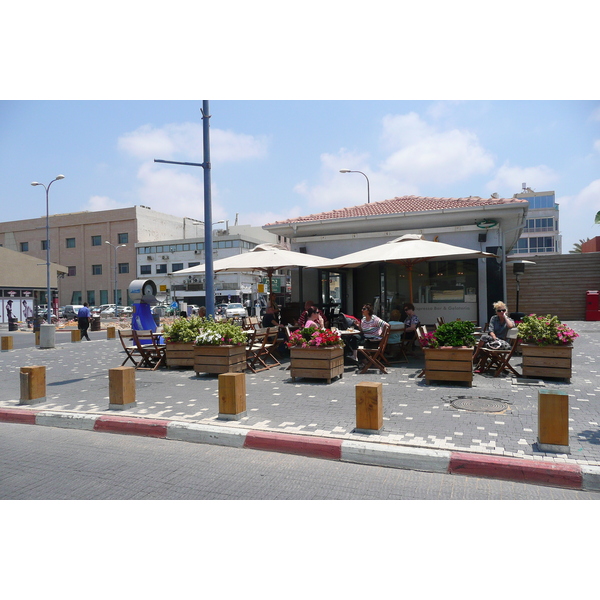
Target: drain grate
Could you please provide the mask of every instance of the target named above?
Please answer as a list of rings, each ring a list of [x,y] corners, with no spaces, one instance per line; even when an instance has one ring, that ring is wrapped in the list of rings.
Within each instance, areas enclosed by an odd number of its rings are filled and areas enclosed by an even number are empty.
[[[476,412],[486,412],[495,413],[504,411],[508,408],[508,404],[504,401],[498,399],[483,397],[460,397],[449,402],[454,408]]]

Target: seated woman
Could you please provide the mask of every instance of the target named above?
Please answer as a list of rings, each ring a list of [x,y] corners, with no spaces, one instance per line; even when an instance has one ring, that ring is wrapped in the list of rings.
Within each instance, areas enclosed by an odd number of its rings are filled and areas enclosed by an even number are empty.
[[[412,303],[408,303],[404,305],[404,311],[406,314],[406,318],[404,322],[405,326],[403,337],[404,340],[408,340],[415,339],[416,335],[416,331],[420,324],[419,318],[414,313],[415,308]]]
[[[320,316],[324,327],[325,321],[326,323],[324,314],[321,310],[316,307],[314,302],[310,300],[305,302],[305,308],[299,317],[297,322],[298,326],[302,328],[307,326],[305,324],[308,317],[308,311],[310,307],[315,307]]]
[[[401,319],[401,314],[399,310],[395,309],[391,311],[389,325],[390,323],[391,329],[390,334],[388,340],[388,345],[397,344],[401,343],[402,333],[400,326],[404,325]]]
[[[304,327],[315,327],[319,329],[324,328],[324,322],[321,316],[317,307],[312,306],[307,309],[307,317],[305,322]]]
[[[372,305],[367,303],[368,304],[363,305],[362,312],[363,315],[361,320],[360,327],[363,336],[367,347],[377,347],[381,341],[382,329],[387,324],[385,321],[373,314],[373,309]]]
[[[488,327],[488,331],[480,338],[474,354],[474,363],[480,356],[480,349],[485,346],[498,340],[507,341],[508,333],[515,325],[514,321],[507,316],[507,307],[505,303],[501,301],[497,301],[493,305],[496,314],[491,317]],[[480,360],[475,371],[476,373],[481,372],[483,366]]]

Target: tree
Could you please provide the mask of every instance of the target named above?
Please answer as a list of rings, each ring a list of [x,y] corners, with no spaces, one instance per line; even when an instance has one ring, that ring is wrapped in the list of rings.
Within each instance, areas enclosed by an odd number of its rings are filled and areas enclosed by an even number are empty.
[[[596,214],[595,219],[595,224],[600,224],[600,211]]]
[[[582,253],[582,246],[585,242],[590,241],[590,237],[585,240],[579,240],[579,242],[574,244],[573,249],[568,252],[570,253]]]

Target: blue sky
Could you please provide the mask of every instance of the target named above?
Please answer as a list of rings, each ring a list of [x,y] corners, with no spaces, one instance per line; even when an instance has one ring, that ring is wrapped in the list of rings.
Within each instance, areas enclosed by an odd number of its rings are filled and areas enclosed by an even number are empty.
[[[366,202],[366,181],[361,174],[339,174],[341,168],[363,171],[369,178],[372,202],[408,194],[457,197],[472,195],[487,197],[494,191],[507,198],[520,191],[523,182],[536,191],[556,190],[565,252],[578,240],[600,234],[593,222],[600,205],[600,101],[362,101],[332,100],[232,101],[210,100],[213,219],[254,225]],[[6,221],[45,214],[44,189],[29,186],[34,179],[46,183],[60,173],[66,178],[51,187],[51,213],[102,209],[140,204],[172,214],[203,220],[203,172],[201,168],[155,164],[154,158],[202,163],[201,101],[7,101],[0,102],[0,162],[6,175],[0,184],[0,197]]]

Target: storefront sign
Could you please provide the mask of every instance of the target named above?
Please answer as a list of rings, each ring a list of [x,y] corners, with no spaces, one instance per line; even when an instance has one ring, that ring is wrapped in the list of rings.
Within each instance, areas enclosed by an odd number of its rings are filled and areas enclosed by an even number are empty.
[[[458,319],[466,321],[473,321],[477,322],[477,302],[468,302],[466,303],[437,303],[425,304],[419,303],[415,304],[415,313],[422,324],[430,325],[434,325],[438,317],[443,317],[446,322],[453,321]]]

